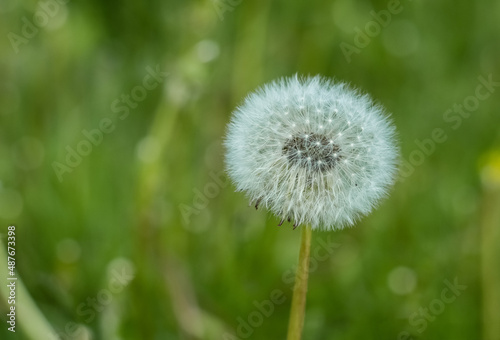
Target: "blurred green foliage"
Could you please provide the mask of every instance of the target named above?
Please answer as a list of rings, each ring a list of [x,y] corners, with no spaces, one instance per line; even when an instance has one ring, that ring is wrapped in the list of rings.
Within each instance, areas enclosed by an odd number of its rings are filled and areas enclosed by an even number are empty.
[[[496,192],[493,188],[499,165],[489,155],[500,148],[499,87],[456,129],[442,115],[475,93],[479,76],[500,81],[499,1],[400,1],[401,10],[348,61],[340,47],[341,43],[355,45],[355,27],[365,31],[365,25],[374,19],[370,12],[388,9],[387,1],[200,1],[60,1],[4,0],[0,6],[0,230],[3,242],[9,223],[17,226],[17,272],[42,313],[63,339],[222,339],[245,338],[248,330],[238,333],[239,317],[246,320],[275,289],[284,292],[285,302],[274,306],[274,312],[252,329],[251,339],[283,339],[286,333],[292,285],[284,278],[296,264],[300,234],[287,225],[277,228],[277,219],[261,210],[255,211],[230,184],[219,183],[212,177],[223,170],[222,138],[231,112],[249,91],[280,76],[320,74],[346,81],[372,95],[391,112],[399,133],[402,159],[408,162],[419,141],[432,137],[433,129],[442,128],[448,137],[401,181],[378,209],[349,230],[314,234],[312,249],[328,238],[340,246],[325,261],[319,261],[310,278],[304,339],[397,339],[405,330],[416,339],[486,339],[493,325],[484,321],[486,308],[496,309],[500,269],[490,248],[500,243]],[[418,316],[411,325],[408,318],[441,297],[446,281],[455,279],[468,288],[431,320]],[[101,291],[109,290],[113,268],[134,273],[134,279],[110,297]],[[134,90],[156,66],[169,75],[154,90]],[[18,319],[16,334],[9,333],[5,321],[0,329],[1,339],[25,339],[28,320]],[[79,145],[85,154],[58,177],[54,161],[67,166],[68,148],[77,152]],[[115,128],[95,144],[82,132],[98,129],[104,120]],[[112,105],[127,103],[122,94],[145,99],[131,102],[126,118]],[[0,310],[6,321],[8,305],[2,298]],[[78,336],[67,337],[67,327]],[[97,308],[87,299],[97,298]]]

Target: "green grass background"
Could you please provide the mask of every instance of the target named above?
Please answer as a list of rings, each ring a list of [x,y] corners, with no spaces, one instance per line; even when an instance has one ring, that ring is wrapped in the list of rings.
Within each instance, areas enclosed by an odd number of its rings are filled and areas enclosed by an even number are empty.
[[[0,232],[5,246],[8,225],[16,225],[16,268],[34,302],[54,329],[62,333],[70,321],[82,326],[75,339],[231,339],[237,335],[238,317],[245,319],[256,309],[253,302],[268,299],[273,289],[283,290],[286,300],[252,332],[250,339],[285,339],[292,289],[281,277],[297,262],[300,233],[289,226],[275,227],[279,220],[262,210],[255,211],[230,183],[222,188],[186,221],[181,212],[182,205],[193,207],[197,191],[214,182],[209,173],[223,171],[222,139],[231,113],[249,91],[272,79],[295,74],[332,76],[368,92],[391,113],[399,135],[401,156],[405,161],[416,148],[415,139],[429,139],[434,128],[442,128],[449,137],[403,181],[398,182],[380,208],[353,227],[342,231],[313,233],[313,250],[327,236],[340,245],[328,259],[320,262],[310,278],[304,339],[395,339],[406,330],[416,339],[488,339],[485,308],[498,308],[498,290],[483,287],[499,287],[500,263],[483,259],[499,243],[498,192],[484,174],[499,171],[493,156],[500,148],[499,87],[455,131],[443,118],[444,112],[474,93],[480,75],[500,81],[500,1],[401,1],[402,10],[348,63],[340,48],[340,43],[354,43],[355,29],[373,20],[369,11],[387,9],[386,1],[228,1],[218,4],[231,8],[220,15],[212,1],[71,1],[59,7],[57,14],[15,53],[7,34],[21,34],[24,16],[32,21],[40,2],[5,0],[0,7]],[[67,145],[74,149],[85,138],[81,131],[96,129],[104,117],[112,120],[116,128],[59,182],[52,163],[65,161]],[[76,309],[109,285],[109,270],[118,262],[134,268],[135,278],[89,321]],[[122,120],[110,104],[142,83],[147,67],[158,66],[170,75]],[[445,281],[456,279],[468,288],[421,332],[407,318],[440,297]],[[417,282],[408,294],[396,294],[388,283],[391,272],[399,266],[410,268]],[[0,326],[1,339],[30,339],[24,328],[31,322],[18,316],[16,334],[9,333],[5,322]],[[4,322],[8,305],[3,297],[0,310]],[[206,43],[217,51],[207,62]],[[398,286],[412,285],[403,279]]]

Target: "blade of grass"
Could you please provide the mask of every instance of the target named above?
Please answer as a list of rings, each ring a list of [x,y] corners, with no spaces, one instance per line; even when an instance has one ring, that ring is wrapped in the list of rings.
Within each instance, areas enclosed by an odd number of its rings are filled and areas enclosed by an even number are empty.
[[[0,277],[4,279],[10,277],[16,277],[16,280],[9,280],[11,282],[15,282],[15,293],[16,299],[15,304],[10,305],[7,303],[9,295],[11,291],[7,284],[0,285],[0,293],[7,306],[14,306],[16,315],[16,326],[19,326],[24,332],[27,338],[35,340],[54,339],[56,332],[39,309],[34,301],[31,297],[28,291],[16,270],[15,276],[10,276],[7,266],[6,248],[4,247],[2,239],[0,237]]]

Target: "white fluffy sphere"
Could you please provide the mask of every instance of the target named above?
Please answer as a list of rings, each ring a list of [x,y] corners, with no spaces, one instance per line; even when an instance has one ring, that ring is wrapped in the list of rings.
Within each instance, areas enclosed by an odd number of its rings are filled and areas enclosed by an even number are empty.
[[[242,105],[236,109],[229,124],[225,143],[227,151],[226,158],[227,172],[239,191],[244,191],[252,202],[265,207],[281,218],[280,226],[284,220],[294,221],[294,226],[309,223],[313,229],[341,229],[352,224],[361,216],[369,213],[394,181],[398,151],[395,145],[395,129],[381,106],[375,104],[368,95],[363,95],[342,83],[337,83],[319,76],[301,79],[296,76],[275,81],[264,86],[248,96]]]

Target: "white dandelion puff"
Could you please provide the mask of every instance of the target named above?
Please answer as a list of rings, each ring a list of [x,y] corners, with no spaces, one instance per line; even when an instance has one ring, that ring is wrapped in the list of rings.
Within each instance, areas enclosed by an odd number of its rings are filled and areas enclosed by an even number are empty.
[[[395,177],[398,150],[395,144],[395,130],[383,108],[372,101],[370,97],[350,88],[344,83],[337,83],[319,76],[300,79],[296,76],[271,82],[249,95],[235,111],[228,126],[225,144],[227,150],[226,159],[227,172],[239,191],[243,191],[256,206],[264,206],[282,219],[279,226],[286,220],[294,222],[294,226],[310,223],[313,229],[340,229],[353,224],[358,218],[369,213],[381,198],[385,196]]]

